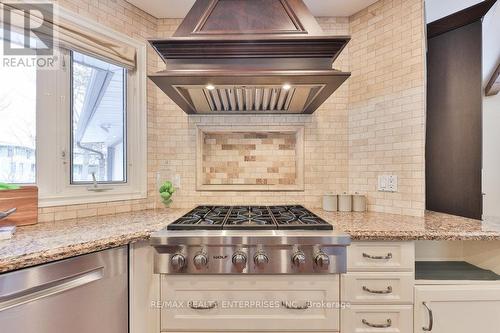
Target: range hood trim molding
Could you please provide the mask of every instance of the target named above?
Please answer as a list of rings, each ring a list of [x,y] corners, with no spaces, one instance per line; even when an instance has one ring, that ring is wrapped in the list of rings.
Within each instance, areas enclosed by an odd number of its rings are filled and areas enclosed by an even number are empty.
[[[332,58],[332,63],[344,49],[350,40],[350,36],[334,36],[332,37],[289,39],[280,39],[276,38],[270,39],[252,39],[224,40],[219,38],[213,39],[171,38],[160,40],[155,39],[149,41],[154,47],[157,52],[166,63],[168,59],[224,58]]]

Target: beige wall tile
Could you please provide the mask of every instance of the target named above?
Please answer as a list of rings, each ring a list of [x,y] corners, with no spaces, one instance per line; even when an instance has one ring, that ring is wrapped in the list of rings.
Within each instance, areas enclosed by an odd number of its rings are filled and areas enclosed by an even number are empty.
[[[287,202],[319,207],[323,192],[357,191],[367,193],[371,210],[396,212],[401,214],[422,215],[424,207],[424,60],[423,11],[422,0],[382,0],[349,18],[329,17],[318,19],[325,32],[342,35],[352,34],[352,40],[332,66],[337,69],[352,72],[352,77],[312,115],[294,115],[286,116],[268,115],[232,117],[216,116],[187,116],[149,80],[147,85],[148,117],[148,199],[78,206],[44,208],[40,210],[41,220],[73,218],[80,214],[93,215],[161,207],[156,184],[157,172],[165,178],[178,174],[181,178],[181,187],[173,196],[173,207],[190,207],[197,204],[277,204]],[[305,125],[305,191],[283,192],[196,192],[196,125]],[[58,0],[60,5],[142,41],[152,38],[170,37],[180,23],[181,19],[157,19],[122,0]],[[376,193],[376,176],[382,172],[400,175],[400,192],[393,194]],[[151,47],[148,47],[148,74],[164,68],[164,64]]]
[[[350,17],[350,31],[352,38],[349,48],[351,72],[349,98],[349,190],[368,193],[370,210],[418,216],[423,214],[425,197],[424,188],[425,177],[424,173],[425,93],[424,75],[425,71],[424,27],[423,4],[421,0],[382,0]],[[399,175],[399,193],[385,193],[381,195],[376,190],[376,176],[387,173]]]

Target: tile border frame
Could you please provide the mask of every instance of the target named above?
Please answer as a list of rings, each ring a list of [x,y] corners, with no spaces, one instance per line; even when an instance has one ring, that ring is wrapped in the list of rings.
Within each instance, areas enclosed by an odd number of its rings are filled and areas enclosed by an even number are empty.
[[[304,152],[305,142],[304,137],[305,127],[301,125],[293,126],[265,125],[261,126],[254,126],[250,125],[244,126],[230,126],[232,125],[223,126],[197,125],[196,152],[196,191],[305,191],[304,170]],[[203,155],[203,139],[205,133],[231,133],[234,132],[283,132],[294,133],[296,136],[296,184],[292,185],[246,185],[242,184],[228,185],[223,185],[215,184],[211,185],[203,184],[203,173],[202,169],[203,163],[202,159]]]

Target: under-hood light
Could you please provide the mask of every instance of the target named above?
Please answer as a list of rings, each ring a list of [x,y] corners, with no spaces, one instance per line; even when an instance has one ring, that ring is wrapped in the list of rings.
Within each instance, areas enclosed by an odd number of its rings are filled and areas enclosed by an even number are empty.
[[[215,88],[215,86],[211,84],[207,84],[209,85],[206,85],[206,89],[210,90],[214,90]]]
[[[283,84],[282,88],[285,90],[287,90],[291,89],[291,85],[287,83]]]

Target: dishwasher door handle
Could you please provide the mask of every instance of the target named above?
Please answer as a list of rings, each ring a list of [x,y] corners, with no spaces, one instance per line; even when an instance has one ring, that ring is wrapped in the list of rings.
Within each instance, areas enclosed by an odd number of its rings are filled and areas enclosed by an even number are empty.
[[[30,288],[13,293],[0,295],[0,312],[18,306],[37,300],[57,294],[82,286],[101,279],[104,277],[104,267],[102,266],[86,272],[35,286]]]

